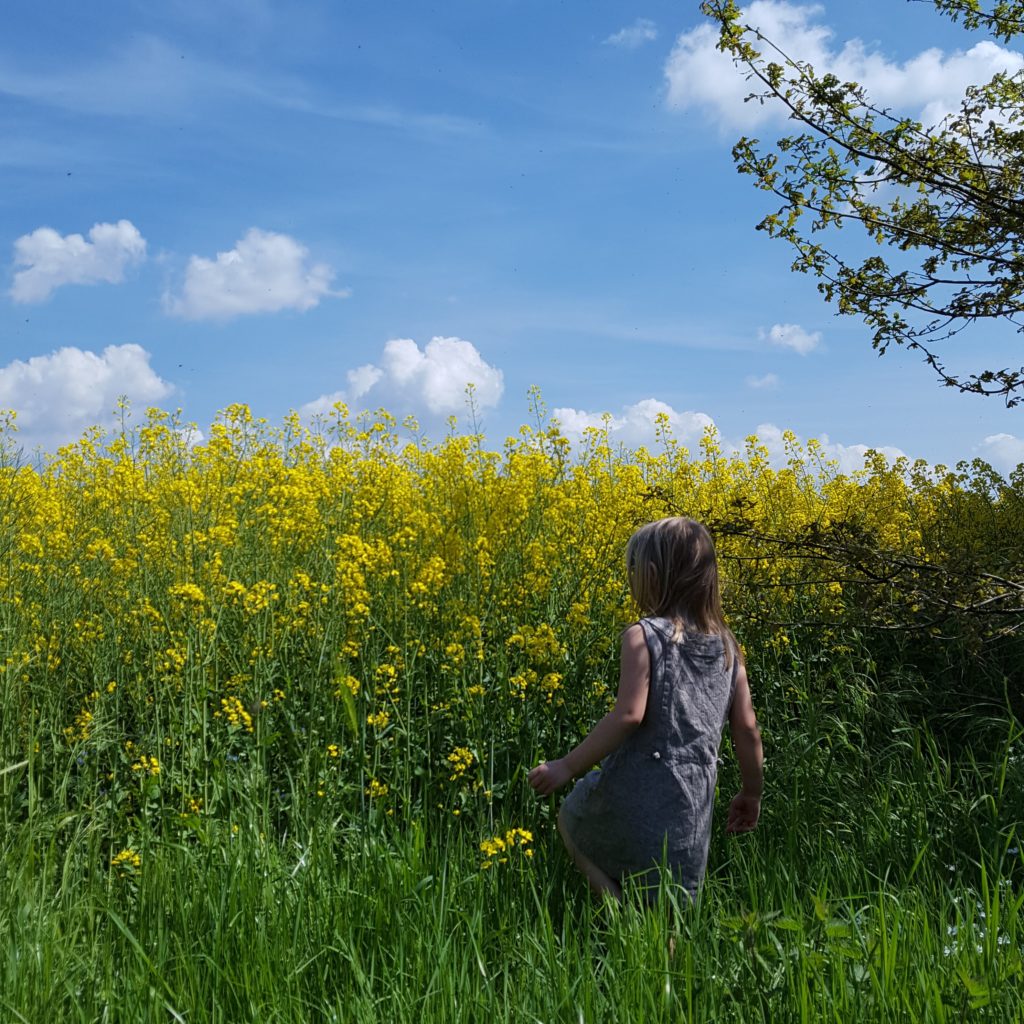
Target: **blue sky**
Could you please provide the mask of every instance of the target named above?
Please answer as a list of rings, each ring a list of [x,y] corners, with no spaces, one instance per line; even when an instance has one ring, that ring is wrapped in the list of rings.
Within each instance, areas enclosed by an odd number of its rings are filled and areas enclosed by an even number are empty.
[[[743,132],[766,138],[786,129],[771,110],[742,102],[748,85],[718,53],[696,3],[526,0],[450,0],[446,4],[232,0],[32,4],[18,0],[8,6],[0,49],[0,248],[7,263],[0,303],[0,407],[16,408],[25,449],[54,447],[93,423],[108,423],[118,396],[181,411],[202,429],[229,403],[242,401],[274,423],[293,408],[311,416],[343,398],[354,410],[384,406],[400,417],[413,412],[433,437],[464,410],[464,384],[473,380],[485,430],[496,445],[528,418],[527,390],[534,384],[569,433],[609,413],[613,438],[632,445],[653,440],[653,415],[667,411],[678,438],[692,445],[711,421],[729,445],[755,431],[777,451],[781,430],[824,440],[846,469],[858,464],[864,444],[948,464],[981,455],[1004,471],[1024,459],[1020,410],[942,389],[912,352],[875,356],[866,327],[824,306],[811,279],[789,272],[790,250],[753,230],[769,204],[732,166],[730,147]],[[796,53],[866,82],[880,101],[931,116],[951,108],[964,85],[1002,67],[1020,68],[1021,55],[952,26],[926,5],[879,0],[814,5],[757,0],[748,13]],[[1016,338],[1007,330],[971,342],[994,365],[1012,365]]]

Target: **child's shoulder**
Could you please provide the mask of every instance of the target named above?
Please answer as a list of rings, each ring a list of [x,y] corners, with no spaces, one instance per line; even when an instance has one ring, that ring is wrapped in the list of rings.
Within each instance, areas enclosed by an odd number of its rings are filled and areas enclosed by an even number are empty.
[[[666,617],[648,616],[639,620],[646,634],[652,634],[657,638],[656,644],[662,652],[677,651],[680,655],[685,648],[685,658],[693,663],[710,666],[722,664],[723,659],[731,667],[729,639],[718,633],[706,633]]]
[[[675,633],[677,628],[675,621],[663,615],[641,615],[635,624],[645,630],[651,629],[659,633]]]
[[[683,621],[663,616],[644,616],[638,622],[642,626],[653,630],[677,641],[714,646],[720,646],[723,642],[722,636],[717,633],[706,633]]]

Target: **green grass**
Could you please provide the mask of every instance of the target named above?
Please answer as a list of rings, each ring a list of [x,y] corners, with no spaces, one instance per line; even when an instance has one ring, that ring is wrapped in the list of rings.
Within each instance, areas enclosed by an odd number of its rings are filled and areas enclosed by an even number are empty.
[[[567,1021],[1024,1021],[1024,896],[1017,834],[1022,813],[1019,728],[990,717],[986,757],[943,754],[932,733],[902,723],[870,748],[824,719],[801,726],[790,721],[773,740],[763,826],[751,836],[726,838],[717,826],[708,878],[696,906],[682,905],[671,890],[655,911],[596,905],[565,859],[550,825],[550,805],[522,803],[524,817],[533,807],[536,853],[482,871],[476,831],[450,814],[400,822],[370,809],[359,821],[310,810],[300,832],[267,834],[268,809],[252,803],[232,826],[220,821],[181,835],[161,826],[136,836],[142,866],[111,869],[109,836],[92,810],[26,803],[26,766],[0,777],[6,798],[0,857],[0,1020],[9,1021]],[[734,783],[732,765],[723,770],[722,790]]]

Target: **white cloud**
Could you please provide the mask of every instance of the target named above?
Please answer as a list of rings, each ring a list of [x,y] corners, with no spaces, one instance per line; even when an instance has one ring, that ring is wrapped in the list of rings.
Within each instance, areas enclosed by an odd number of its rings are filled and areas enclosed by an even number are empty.
[[[610,442],[623,444],[631,448],[642,446],[652,447],[657,441],[657,418],[663,414],[667,419],[672,437],[686,447],[693,448],[699,443],[706,429],[714,426],[713,420],[706,413],[690,411],[679,412],[669,405],[652,397],[626,407],[617,415],[585,411],[567,407],[553,409],[552,415],[559,423],[563,434],[578,444],[587,428],[607,428]]]
[[[434,337],[422,351],[412,339],[391,340],[386,344],[383,355],[383,375],[403,391],[421,397],[429,411],[436,414],[454,413],[464,408],[466,385],[473,385],[476,400],[481,408],[494,407],[503,393],[503,376],[501,371],[487,364],[470,342],[454,337]]]
[[[760,330],[758,335],[760,340],[765,340],[776,346],[790,349],[802,355],[806,355],[821,343],[821,332],[809,332],[797,324],[775,324],[768,331]]]
[[[466,387],[472,385],[476,404],[480,409],[493,408],[498,404],[504,388],[502,371],[486,363],[472,343],[456,337],[434,337],[422,350],[412,339],[393,339],[386,343],[378,365],[367,364],[347,372],[348,387],[323,396],[302,406],[299,413],[307,418],[328,413],[336,402],[368,404],[386,408],[393,414],[401,416],[408,412],[445,416],[466,411]]]
[[[603,43],[627,49],[635,49],[657,38],[658,33],[655,23],[649,19],[639,17],[632,25],[624,28],[606,38]]]
[[[998,433],[984,437],[983,441],[976,449],[977,454],[994,468],[1005,475],[1011,472],[1024,462],[1024,440],[1008,433]]]
[[[165,296],[165,308],[169,313],[189,319],[226,320],[239,315],[274,312],[286,309],[305,311],[317,305],[322,298],[329,296],[342,297],[348,292],[331,291],[333,272],[325,263],[309,263],[309,250],[290,236],[251,228],[231,251],[217,253],[215,260],[194,255],[189,259],[181,296]]]
[[[117,422],[113,411],[122,395],[135,405],[147,405],[161,401],[173,391],[172,387],[155,373],[149,364],[150,354],[138,344],[108,345],[100,355],[73,347],[62,348],[50,355],[33,357],[25,361],[16,360],[0,369],[0,408],[13,408],[17,413],[17,443],[28,449],[40,446],[49,450],[77,438],[87,427],[98,425],[109,428]]]
[[[372,363],[347,371],[346,377],[349,383],[349,393],[352,399],[357,399],[368,392],[383,376],[383,371]]]
[[[902,63],[892,60],[855,37],[838,46],[831,28],[817,20],[823,9],[821,4],[804,5],[777,0],[755,0],[742,11],[741,22],[756,27],[789,57],[810,63],[819,75],[832,71],[841,80],[861,83],[875,106],[898,108],[915,114],[928,126],[958,108],[968,84],[990,80],[999,71],[1015,72],[1024,67],[1024,56],[987,40],[966,49],[945,53],[937,48],[926,49]],[[702,108],[727,130],[747,130],[768,122],[781,122],[787,115],[781,103],[743,102],[759,83],[748,81],[743,70],[734,66],[732,58],[717,50],[718,28],[707,22],[679,36],[665,66],[668,106],[678,109]]]
[[[907,454],[895,446],[873,446],[862,444],[847,445],[831,441],[828,435],[823,433],[817,438],[823,455],[826,460],[836,462],[841,473],[849,474],[864,468],[864,459],[867,452],[872,449],[882,454],[890,464]],[[784,466],[789,456],[786,451],[786,443],[783,430],[774,424],[766,423],[758,426],[755,431],[758,441],[768,450],[770,463],[777,467]],[[796,441],[806,453],[806,441],[796,436]]]
[[[745,378],[745,383],[749,388],[757,390],[774,390],[779,386],[780,380],[776,374],[772,373],[768,373],[760,377],[751,375]]]
[[[87,240],[80,234],[61,235],[50,227],[41,227],[14,242],[14,262],[16,267],[25,268],[16,271],[10,293],[14,302],[27,303],[43,302],[57,288],[67,284],[119,283],[123,280],[126,265],[144,260],[146,252],[146,242],[138,230],[130,221],[122,219],[116,223],[96,223],[89,231]]]
[[[617,415],[567,408],[555,408],[551,414],[558,422],[564,435],[578,446],[588,428],[607,429],[610,442],[634,449],[641,446],[651,448],[657,445],[657,416],[663,412],[667,417],[672,437],[692,452],[697,449],[708,428],[718,429],[711,417],[701,412],[678,412],[666,403],[650,398],[626,407]],[[864,444],[844,444],[832,441],[826,433],[818,437],[818,445],[824,461],[834,461],[841,472],[848,474],[864,468],[865,455],[870,450],[880,452],[890,464],[906,454],[895,446],[871,446]],[[776,468],[784,467],[789,457],[785,432],[773,423],[763,423],[754,431],[759,443],[767,449],[769,463]],[[742,458],[747,447],[718,435],[718,443],[724,453]],[[807,441],[794,435],[795,442],[806,453]]]

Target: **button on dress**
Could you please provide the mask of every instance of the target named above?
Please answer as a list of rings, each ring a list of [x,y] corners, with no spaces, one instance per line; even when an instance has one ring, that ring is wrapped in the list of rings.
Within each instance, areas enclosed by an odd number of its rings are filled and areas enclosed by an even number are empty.
[[[614,879],[636,874],[643,885],[657,884],[657,866],[664,861],[677,881],[694,896],[706,869],[717,772],[717,760],[723,729],[732,702],[738,658],[734,655],[727,667],[722,637],[689,631],[676,638],[676,624],[667,618],[649,617],[640,620],[650,655],[651,671],[646,711],[640,726],[594,770],[580,779],[563,803],[561,812],[564,825],[578,849]]]

